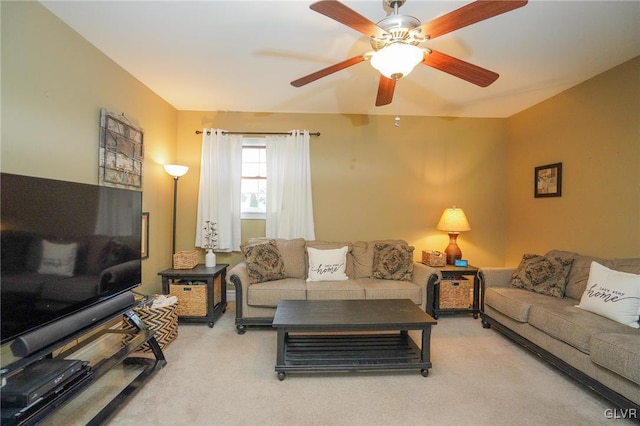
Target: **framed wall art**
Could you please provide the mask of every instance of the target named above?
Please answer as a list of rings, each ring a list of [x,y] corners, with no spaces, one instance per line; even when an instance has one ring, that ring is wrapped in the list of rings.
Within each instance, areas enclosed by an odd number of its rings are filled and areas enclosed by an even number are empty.
[[[536,167],[535,166],[534,179],[534,198],[547,197],[560,197],[562,193],[562,163],[555,163]]]
[[[118,116],[102,107],[100,121],[99,164],[99,185],[118,187],[127,189],[142,190],[143,182],[143,163],[144,157],[143,130],[122,114]]]

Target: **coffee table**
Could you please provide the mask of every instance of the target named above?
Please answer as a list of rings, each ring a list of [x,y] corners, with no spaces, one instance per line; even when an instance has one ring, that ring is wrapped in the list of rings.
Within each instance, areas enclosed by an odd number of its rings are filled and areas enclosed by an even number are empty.
[[[272,325],[277,329],[277,357],[275,370],[283,381],[287,372],[310,372],[419,369],[425,378],[432,366],[430,359],[430,344],[431,326],[438,323],[409,299],[386,300],[338,300],[316,301],[283,300],[279,302]],[[420,349],[408,334],[408,330],[422,330],[422,340]]]

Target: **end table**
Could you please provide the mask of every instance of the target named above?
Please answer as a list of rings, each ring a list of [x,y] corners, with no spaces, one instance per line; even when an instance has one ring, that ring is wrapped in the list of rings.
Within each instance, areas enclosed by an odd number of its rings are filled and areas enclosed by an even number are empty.
[[[474,319],[477,319],[480,312],[480,291],[479,268],[474,266],[469,265],[466,267],[459,267],[452,265],[448,265],[441,267],[432,267],[441,273],[443,279],[448,280],[454,280],[463,278],[463,276],[473,276],[473,300],[471,308],[440,308],[440,283],[433,284],[430,280],[427,286],[427,313],[437,320],[439,314],[472,313]]]
[[[229,264],[218,264],[214,267],[207,267],[203,264],[199,264],[195,268],[189,269],[167,269],[158,273],[162,278],[162,290],[164,294],[170,294],[170,285],[174,283],[192,283],[197,282],[206,283],[207,289],[206,314],[203,316],[178,316],[178,320],[182,322],[208,322],[209,327],[213,327],[214,323],[226,310],[227,305],[226,292],[226,270]],[[214,287],[219,280],[220,302],[214,303],[215,298]]]

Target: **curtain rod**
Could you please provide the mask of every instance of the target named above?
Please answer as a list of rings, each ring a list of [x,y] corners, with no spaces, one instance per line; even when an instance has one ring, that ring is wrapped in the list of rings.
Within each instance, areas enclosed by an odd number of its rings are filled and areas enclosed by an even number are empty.
[[[222,134],[225,135],[291,135],[291,132],[235,132],[223,131]],[[320,136],[320,132],[309,132],[309,136]],[[196,129],[195,134],[199,135],[203,133],[202,131]],[[207,131],[207,135],[211,135],[210,131]]]

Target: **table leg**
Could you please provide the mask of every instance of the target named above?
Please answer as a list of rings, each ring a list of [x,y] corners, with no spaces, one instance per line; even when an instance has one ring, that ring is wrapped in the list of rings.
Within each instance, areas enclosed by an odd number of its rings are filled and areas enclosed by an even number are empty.
[[[477,320],[480,310],[480,284],[479,275],[477,272],[474,277],[474,281],[473,308],[473,318]]]
[[[285,377],[285,373],[282,371],[278,371],[279,366],[280,367],[284,367],[285,361],[285,342],[287,334],[286,330],[282,327],[277,327],[277,351],[276,370],[278,373],[278,378],[281,382]]]
[[[431,325],[429,325],[422,330],[421,360],[422,362],[427,364],[427,365],[431,366],[430,357],[430,345]],[[428,368],[426,368],[421,370],[421,374],[425,377],[429,376],[428,375]]]

